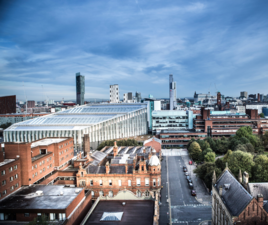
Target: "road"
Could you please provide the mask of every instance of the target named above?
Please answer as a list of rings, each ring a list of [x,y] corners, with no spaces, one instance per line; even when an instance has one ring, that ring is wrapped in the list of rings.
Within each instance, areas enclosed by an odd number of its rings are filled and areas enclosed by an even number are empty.
[[[188,172],[192,174],[193,172],[191,169],[192,166],[188,165],[188,155],[183,156],[165,156],[161,163],[162,169],[162,182],[163,188],[161,192],[161,200],[162,204],[160,207],[160,225],[164,224],[168,224],[169,220],[169,213],[171,210],[172,220],[172,224],[178,224],[197,225],[202,221],[211,220],[211,206],[208,204],[203,204],[198,202],[195,197],[191,196],[191,194],[185,175],[183,171],[183,166],[187,166]],[[198,187],[202,193],[197,193],[199,199],[203,195],[208,197],[208,195],[203,187],[202,188]],[[193,181],[194,188],[199,185],[203,184],[196,177]],[[167,202],[168,190],[169,185],[170,204]],[[168,177],[167,174],[167,168],[168,170]]]

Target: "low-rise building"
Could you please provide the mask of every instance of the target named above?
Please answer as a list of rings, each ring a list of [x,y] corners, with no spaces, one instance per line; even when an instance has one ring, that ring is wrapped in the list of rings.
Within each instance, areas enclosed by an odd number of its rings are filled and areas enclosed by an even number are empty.
[[[161,152],[162,146],[162,141],[159,139],[153,136],[153,137],[143,142],[143,146],[151,146],[154,150],[155,148],[156,152]]]
[[[13,114],[0,114],[0,125],[10,123],[12,124],[24,121],[31,119],[37,118],[46,115],[50,114],[48,113],[15,113]]]

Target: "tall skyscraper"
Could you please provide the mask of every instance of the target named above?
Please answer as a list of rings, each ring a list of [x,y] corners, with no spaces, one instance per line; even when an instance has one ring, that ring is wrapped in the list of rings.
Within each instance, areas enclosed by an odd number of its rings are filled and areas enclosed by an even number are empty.
[[[248,98],[248,92],[244,91],[242,91],[241,93],[240,91],[240,96],[243,97]]]
[[[170,103],[170,110],[174,110],[174,109],[177,105],[177,99],[176,86],[176,82],[173,81],[173,76],[171,73],[169,76],[169,85],[170,93],[169,91]]]
[[[85,77],[79,74],[81,73],[79,72],[80,73],[76,73],[76,103],[80,105],[84,105],[84,101],[85,89]]]
[[[135,96],[136,98],[136,100],[139,104],[141,101],[141,93],[139,92],[140,93],[136,92]]]
[[[118,103],[120,101],[119,96],[119,85],[117,84],[113,84],[115,85],[110,85],[110,103]]]

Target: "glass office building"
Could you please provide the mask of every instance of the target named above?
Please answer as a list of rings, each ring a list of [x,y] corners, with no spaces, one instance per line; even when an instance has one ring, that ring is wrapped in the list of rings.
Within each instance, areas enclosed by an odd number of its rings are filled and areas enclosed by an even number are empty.
[[[81,73],[76,73],[76,103],[80,105],[84,105],[84,101],[85,89],[85,77],[81,75],[79,74]]]

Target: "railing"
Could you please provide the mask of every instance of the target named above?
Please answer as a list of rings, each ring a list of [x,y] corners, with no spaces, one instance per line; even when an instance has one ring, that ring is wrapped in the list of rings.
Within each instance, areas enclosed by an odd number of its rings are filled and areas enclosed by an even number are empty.
[[[92,206],[89,211],[86,215],[82,222],[81,221],[80,225],[84,225],[92,213],[99,202],[100,200],[100,198],[98,197]]]

